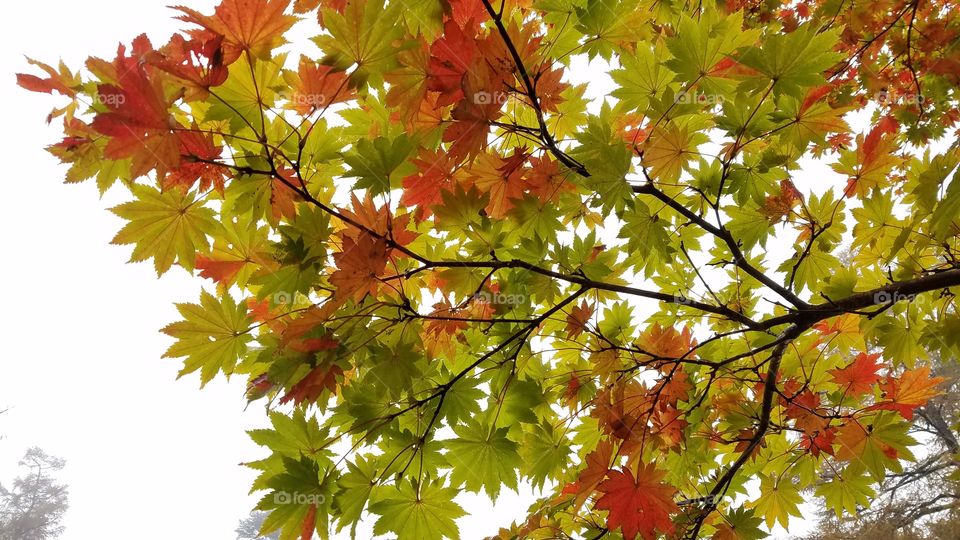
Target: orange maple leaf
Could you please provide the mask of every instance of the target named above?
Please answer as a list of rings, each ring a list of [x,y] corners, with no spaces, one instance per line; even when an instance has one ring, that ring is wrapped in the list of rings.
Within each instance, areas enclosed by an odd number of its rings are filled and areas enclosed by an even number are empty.
[[[907,420],[912,420],[914,410],[924,405],[932,398],[942,393],[934,388],[946,379],[939,377],[930,377],[930,366],[924,366],[914,370],[908,370],[898,377],[888,376],[881,385],[885,400],[868,408],[868,410],[881,409],[896,411]]]
[[[219,284],[226,285],[232,284],[236,276],[247,262],[243,260],[217,260],[206,256],[202,254],[197,254],[194,265],[195,269],[200,271],[199,273],[201,277],[212,279]]]
[[[876,361],[881,354],[869,354],[860,352],[851,364],[843,368],[833,369],[828,372],[836,383],[841,386],[846,394],[856,397],[868,393],[874,384],[881,379],[876,372],[884,366]]]
[[[286,42],[282,36],[298,19],[294,16],[284,14],[290,0],[224,0],[216,7],[213,15],[204,15],[186,6],[174,6],[175,9],[183,13],[178,19],[201,26],[210,32],[224,36],[224,64],[231,64],[245,51],[256,57],[268,57],[272,49]]]
[[[606,477],[613,451],[611,443],[604,439],[599,442],[596,448],[585,457],[586,466],[580,473],[576,482],[565,487],[564,491],[575,495],[575,507],[579,508],[602,481]]]
[[[594,310],[594,306],[585,300],[578,306],[574,306],[566,318],[566,330],[568,339],[572,339],[580,335],[586,329],[586,325],[593,314]]]
[[[350,237],[344,237],[342,244],[342,251],[333,255],[338,268],[329,278],[336,289],[335,296],[341,299],[352,297],[355,301],[359,301],[368,294],[375,295],[378,291],[380,282],[377,278],[383,275],[388,258],[386,243],[383,239],[364,234],[356,240]]]
[[[608,478],[598,486],[598,490],[604,494],[596,503],[595,508],[609,511],[607,518],[607,528],[611,530],[620,528],[625,540],[633,540],[639,533],[645,540],[653,540],[659,537],[657,532],[670,534],[675,530],[670,515],[679,510],[673,500],[676,489],[662,481],[666,473],[656,469],[653,464],[640,465],[636,478],[629,469],[609,470]]]
[[[690,350],[697,346],[689,327],[685,327],[681,332],[670,326],[662,326],[658,323],[655,323],[645,330],[637,341],[637,345],[645,352],[660,358],[679,358],[690,354]],[[692,354],[688,357],[693,358]]]
[[[293,85],[294,91],[289,98],[290,106],[301,115],[306,116],[318,110],[323,110],[335,103],[347,101],[355,97],[355,91],[348,86],[348,74],[343,71],[339,71],[330,66],[315,63],[305,56],[301,56],[296,77]]]
[[[406,246],[417,238],[418,234],[408,229],[410,214],[394,216],[387,205],[378,207],[368,191],[362,202],[355,194],[351,195],[352,209],[340,209],[341,215],[354,223],[347,223],[347,228],[340,232],[341,237],[350,237],[357,242],[361,236],[370,236],[369,231],[382,238],[392,240],[397,246]],[[391,260],[403,254],[390,247],[386,252]],[[367,230],[359,228],[353,224],[359,225]]]

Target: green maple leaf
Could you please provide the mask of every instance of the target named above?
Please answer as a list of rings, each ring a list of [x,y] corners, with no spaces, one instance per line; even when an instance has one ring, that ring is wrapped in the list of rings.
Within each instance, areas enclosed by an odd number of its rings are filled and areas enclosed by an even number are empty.
[[[330,455],[327,451],[320,451],[327,440],[328,430],[320,427],[316,417],[312,416],[308,418],[302,409],[295,409],[291,416],[275,411],[270,412],[269,416],[273,429],[256,429],[248,431],[248,435],[259,445],[265,446],[275,453],[289,457],[298,457],[305,454],[313,456]]]
[[[189,271],[193,269],[195,255],[199,251],[207,251],[209,244],[206,235],[215,233],[217,226],[213,211],[203,206],[192,194],[173,189],[162,192],[152,187],[138,184],[130,187],[136,199],[110,209],[114,214],[129,221],[111,241],[115,244],[136,244],[129,261],[133,262],[142,261],[152,257],[158,275],[163,274],[176,262]]]
[[[351,538],[356,536],[356,527],[362,517],[362,513],[377,483],[377,458],[358,455],[354,460],[347,462],[347,472],[341,475],[338,481],[339,490],[334,498],[334,505],[340,512],[337,530],[341,530],[349,524],[351,528]]]
[[[200,369],[201,386],[206,385],[220,370],[226,375],[232,374],[239,359],[247,352],[247,345],[252,339],[249,330],[252,323],[243,304],[238,305],[229,294],[224,294],[220,300],[204,290],[199,305],[187,303],[177,304],[177,309],[185,320],[173,323],[163,328],[163,332],[178,339],[165,353],[164,357],[186,357],[183,368],[177,376],[182,376]]]
[[[803,502],[803,497],[799,494],[797,486],[792,482],[784,479],[778,479],[776,475],[763,475],[761,479],[761,497],[751,504],[764,517],[767,528],[772,528],[774,524],[778,522],[786,528],[789,522],[789,516],[803,517],[799,510],[798,505]]]
[[[396,55],[399,50],[394,42],[402,38],[404,29],[396,24],[404,11],[403,2],[391,2],[386,8],[383,0],[370,0],[366,2],[349,2],[343,14],[333,10],[323,10],[324,23],[329,35],[319,35],[312,39],[326,55],[321,63],[333,65],[345,71],[355,65],[355,69],[351,74],[351,79],[357,87],[365,86],[368,81],[376,85],[382,83],[382,73],[400,67]]]
[[[529,478],[534,487],[542,488],[547,480],[555,478],[567,466],[570,446],[562,430],[556,430],[548,423],[541,423],[534,426],[524,434],[523,443],[520,447],[520,454],[522,460],[524,475]]]
[[[843,56],[832,51],[838,41],[840,31],[834,28],[821,32],[816,24],[805,24],[790,33],[767,35],[761,47],[747,50],[740,58],[740,62],[759,71],[770,81],[774,81],[774,91],[801,97],[802,88],[812,87],[826,82],[822,74]],[[764,85],[770,84],[765,80]]]
[[[231,131],[235,133],[264,128],[262,111],[273,106],[279,96],[277,88],[283,84],[281,72],[287,55],[282,54],[268,60],[256,60],[252,67],[246,62],[238,62],[230,66],[228,80],[214,90],[215,96],[206,114],[206,120],[225,120],[229,122]]]
[[[674,73],[665,67],[664,60],[669,53],[662,47],[646,47],[638,44],[636,52],[633,56],[624,55],[620,57],[622,68],[610,72],[610,76],[620,86],[613,91],[611,95],[621,100],[624,106],[630,109],[646,110],[652,98],[660,95],[666,90],[675,77]]]
[[[357,178],[355,189],[369,189],[372,194],[385,193],[399,186],[399,179],[412,173],[416,169],[406,160],[414,148],[413,141],[404,134],[392,140],[383,137],[379,137],[373,140],[362,139],[357,142],[352,152],[343,157],[345,163],[351,168],[344,176]]]
[[[459,539],[459,531],[454,520],[466,514],[463,510],[453,499],[458,491],[451,487],[443,488],[441,480],[431,480],[428,476],[422,484],[412,481],[404,481],[394,489],[384,488],[380,499],[370,505],[370,511],[380,516],[374,526],[374,534],[395,533],[397,540],[440,540],[444,538]]]
[[[467,490],[477,492],[482,488],[492,500],[496,499],[502,485],[517,490],[517,469],[521,463],[517,444],[507,438],[508,428],[492,429],[476,420],[472,420],[466,424],[453,429],[459,438],[444,442],[448,450],[447,456],[454,464],[450,482],[454,485],[465,485]]]
[[[848,468],[835,476],[831,480],[820,485],[816,490],[816,495],[824,498],[827,507],[834,511],[839,519],[845,512],[855,516],[859,505],[868,507],[876,492],[870,487],[873,481],[869,476],[858,474]]]

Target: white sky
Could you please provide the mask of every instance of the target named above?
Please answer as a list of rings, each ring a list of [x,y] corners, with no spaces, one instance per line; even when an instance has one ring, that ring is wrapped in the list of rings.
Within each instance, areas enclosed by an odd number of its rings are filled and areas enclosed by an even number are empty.
[[[22,55],[54,65],[60,57],[74,70],[90,55],[113,59],[117,45],[145,32],[158,45],[184,24],[171,19],[170,0],[36,0],[5,5],[7,26],[0,34],[0,96],[6,105],[7,134],[4,138],[5,186],[0,222],[5,242],[0,281],[7,284],[0,333],[5,349],[0,355],[0,409],[11,408],[0,417],[0,481],[8,482],[18,473],[16,465],[28,447],[36,445],[68,462],[60,477],[70,488],[70,508],[65,517],[63,540],[113,539],[134,536],[143,540],[183,538],[235,539],[234,528],[259,499],[247,494],[256,472],[237,464],[265,457],[265,452],[247,437],[245,430],[267,426],[262,407],[244,408],[244,380],[217,378],[200,392],[196,375],[175,381],[181,360],[160,358],[172,340],[157,331],[179,317],[172,302],[196,302],[203,281],[175,268],[158,280],[150,262],[126,265],[131,247],[108,244],[124,221],[104,210],[128,199],[124,189],[110,190],[101,200],[93,182],[63,186],[65,169],[43,147],[60,139],[59,125],[46,126],[44,120],[58,99],[21,90],[15,83],[14,72],[34,72]],[[463,538],[480,538],[524,516],[531,499],[505,490],[494,508],[485,496],[465,495],[457,501],[475,514],[459,521]],[[209,13],[217,1],[190,0],[190,6]],[[370,523],[358,529],[358,538],[370,535]]]
[[[244,411],[244,381],[217,379],[200,392],[196,375],[175,381],[181,361],[160,358],[172,340],[156,331],[179,318],[172,302],[195,302],[203,281],[175,268],[158,281],[151,263],[125,264],[131,247],[108,244],[124,222],[104,210],[128,199],[125,190],[115,188],[100,199],[93,181],[68,187],[62,184],[65,168],[42,148],[60,138],[59,125],[45,126],[46,115],[59,100],[16,87],[13,73],[37,71],[26,64],[23,54],[54,65],[60,57],[74,70],[90,55],[113,59],[118,43],[145,31],[157,45],[183,24],[172,19],[167,0],[36,0],[5,5],[7,26],[0,34],[1,92],[6,111],[4,194],[0,222],[6,240],[0,282],[5,284],[5,308],[0,315],[0,337],[7,346],[0,356],[0,409],[11,408],[0,420],[0,481],[7,482],[16,474],[16,463],[28,447],[36,445],[68,462],[60,477],[70,486],[70,509],[66,515],[64,540],[111,539],[135,535],[143,540],[176,538],[233,539],[237,522],[248,513],[258,498],[246,494],[256,473],[237,464],[265,456],[244,431],[266,424],[261,406]],[[457,500],[473,515],[459,520],[463,538],[480,538],[524,516],[531,499],[505,489],[494,507],[484,495],[465,495]],[[793,179],[804,192],[804,181],[824,180],[822,170]],[[190,6],[209,13],[216,1],[190,0]],[[370,535],[369,523],[358,531],[360,538]],[[592,87],[588,97],[605,91]],[[811,524],[797,521],[800,530]]]

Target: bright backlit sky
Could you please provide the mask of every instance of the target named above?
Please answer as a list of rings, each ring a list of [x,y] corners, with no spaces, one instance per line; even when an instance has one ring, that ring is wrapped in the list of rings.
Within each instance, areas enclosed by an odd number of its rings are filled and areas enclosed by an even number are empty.
[[[3,203],[0,219],[5,241],[0,275],[5,298],[0,335],[5,346],[0,356],[0,410],[10,407],[0,418],[0,481],[7,482],[17,473],[16,463],[28,447],[35,445],[68,461],[61,477],[70,487],[70,509],[66,515],[64,540],[115,539],[233,539],[237,522],[249,512],[257,497],[246,495],[255,473],[239,464],[265,455],[244,433],[265,423],[262,408],[254,406],[244,413],[244,380],[215,380],[200,393],[196,375],[176,382],[180,361],[160,358],[172,340],[156,330],[179,318],[172,302],[195,302],[202,282],[175,268],[158,281],[151,263],[125,264],[131,248],[108,244],[123,221],[104,210],[126,200],[123,189],[110,190],[101,200],[93,182],[71,186],[61,184],[65,169],[42,148],[58,139],[60,128],[43,124],[48,112],[60,100],[16,88],[13,73],[30,70],[23,54],[54,65],[60,57],[75,69],[90,55],[113,59],[118,43],[145,31],[157,45],[182,24],[171,19],[170,0],[37,0],[5,4],[7,26],[0,34],[1,90],[5,112]],[[483,495],[457,499],[474,515],[459,521],[463,538],[478,538],[523,517],[531,498],[505,491],[494,507]],[[191,6],[208,13],[216,1],[190,0]],[[360,539],[370,534],[369,523],[358,531]]]
[[[142,540],[181,539],[230,540],[238,521],[250,511],[258,497],[246,495],[256,473],[238,464],[265,456],[244,431],[266,425],[262,408],[253,405],[244,413],[244,380],[214,380],[201,393],[196,375],[175,381],[180,361],[160,358],[172,340],[157,331],[179,317],[172,302],[196,302],[202,282],[175,268],[158,280],[151,263],[126,264],[131,248],[108,243],[124,222],[104,210],[127,200],[123,189],[110,190],[101,200],[94,184],[63,185],[65,169],[43,147],[60,139],[59,125],[45,126],[46,115],[60,99],[24,91],[15,85],[14,72],[33,72],[23,55],[54,65],[60,57],[75,69],[90,55],[113,59],[118,45],[145,31],[156,45],[184,24],[171,19],[170,0],[38,0],[5,5],[7,26],[0,34],[1,88],[8,134],[4,137],[5,185],[0,222],[5,242],[0,281],[7,284],[0,336],[5,346],[0,356],[0,410],[11,409],[0,417],[0,482],[8,482],[18,473],[16,465],[28,447],[35,445],[68,461],[60,476],[69,486],[70,503],[63,540],[138,538]],[[458,501],[475,513],[459,521],[464,538],[480,538],[523,516],[531,499],[505,491],[494,508],[484,496],[464,496]],[[190,6],[209,13],[217,1],[191,0]],[[370,535],[370,523],[358,530],[359,539]]]

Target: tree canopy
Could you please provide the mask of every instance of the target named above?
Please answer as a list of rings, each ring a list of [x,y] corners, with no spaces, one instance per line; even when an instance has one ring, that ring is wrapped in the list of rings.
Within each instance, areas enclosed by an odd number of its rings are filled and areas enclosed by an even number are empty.
[[[362,518],[374,522],[374,532],[404,539],[459,538],[460,490],[497,495],[526,484],[541,494],[526,518],[492,533],[504,538],[603,537],[753,539],[797,516],[802,490],[813,489],[838,516],[867,507],[882,481],[914,458],[911,420],[940,391],[928,358],[954,361],[960,352],[960,185],[957,137],[960,31],[955,0],[653,2],[618,0],[224,0],[211,14],[176,6],[184,30],[160,45],[141,35],[108,59],[90,58],[82,70],[31,61],[35,74],[18,74],[20,86],[62,99],[47,120],[62,122],[64,137],[48,149],[65,164],[68,183],[94,179],[100,190],[129,190],[129,201],[111,210],[126,222],[112,242],[131,247],[131,262],[151,260],[159,276],[176,265],[208,284],[197,302],[177,304],[182,318],[162,330],[174,339],[167,353],[203,385],[218,376],[247,378],[247,398],[269,407],[272,427],[249,432],[267,456],[248,465],[259,471],[263,535],[280,529],[282,539],[354,531]]]

